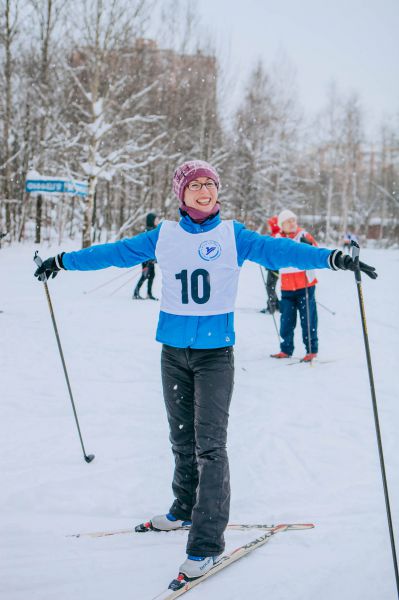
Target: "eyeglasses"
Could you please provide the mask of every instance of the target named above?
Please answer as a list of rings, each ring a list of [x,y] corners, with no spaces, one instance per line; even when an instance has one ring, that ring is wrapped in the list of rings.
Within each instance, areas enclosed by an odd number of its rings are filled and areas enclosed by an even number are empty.
[[[203,186],[207,189],[209,190],[213,190],[217,187],[214,181],[209,181],[205,183],[201,183],[197,181],[192,181],[187,186],[190,191],[197,191],[201,190]]]

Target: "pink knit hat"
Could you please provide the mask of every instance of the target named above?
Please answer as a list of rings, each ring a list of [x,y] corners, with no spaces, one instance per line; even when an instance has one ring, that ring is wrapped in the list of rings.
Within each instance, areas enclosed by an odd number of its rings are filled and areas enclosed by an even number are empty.
[[[195,160],[191,161],[188,161],[179,166],[174,172],[173,181],[173,190],[182,205],[183,203],[185,189],[190,182],[199,177],[207,177],[212,179],[215,183],[218,189],[220,188],[220,179],[218,174],[214,167],[213,167],[207,162],[199,160]]]

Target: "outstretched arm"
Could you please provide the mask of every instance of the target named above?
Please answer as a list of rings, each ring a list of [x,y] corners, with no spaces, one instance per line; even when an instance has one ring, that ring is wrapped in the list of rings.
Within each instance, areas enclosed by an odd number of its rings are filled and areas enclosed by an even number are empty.
[[[131,267],[146,261],[155,259],[155,250],[161,225],[155,229],[114,243],[97,245],[77,251],[66,253],[62,253],[54,257],[50,257],[43,262],[42,266],[37,269],[34,276],[38,276],[45,272],[47,277],[54,276],[60,269],[85,271],[102,269],[113,266],[124,268]]]
[[[350,256],[344,256],[340,250],[331,250],[294,242],[289,239],[278,239],[261,235],[253,231],[248,230],[241,223],[235,223],[235,231],[239,266],[247,259],[260,264],[269,269],[276,270],[285,267],[295,267],[303,270],[329,268],[336,270],[355,270],[355,264]],[[374,280],[377,276],[375,268],[364,263],[359,263],[360,269]]]
[[[304,270],[310,269],[331,268],[328,259],[331,253],[330,249],[319,248],[306,244],[299,244],[289,239],[275,238],[261,235],[256,232],[248,230],[242,225],[237,223],[235,227],[238,257],[238,261],[240,265],[247,259],[260,264],[269,269],[274,270],[279,270],[280,268],[292,266]]]

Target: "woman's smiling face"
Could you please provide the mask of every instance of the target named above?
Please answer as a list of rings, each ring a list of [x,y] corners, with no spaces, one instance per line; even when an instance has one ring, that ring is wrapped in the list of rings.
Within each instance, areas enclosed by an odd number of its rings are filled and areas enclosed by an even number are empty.
[[[209,213],[214,207],[218,198],[218,189],[214,181],[208,177],[198,177],[187,185],[184,192],[184,201],[187,207],[191,207],[203,212]]]

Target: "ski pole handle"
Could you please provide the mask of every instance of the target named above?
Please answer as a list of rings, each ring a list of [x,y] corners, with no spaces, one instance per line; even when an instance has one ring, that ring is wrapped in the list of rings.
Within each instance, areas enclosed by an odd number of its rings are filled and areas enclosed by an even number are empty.
[[[38,254],[38,252],[36,249],[34,257],[34,261],[38,266],[39,267],[41,266],[43,261],[42,260]]]
[[[361,272],[359,262],[360,250],[360,246],[355,241],[351,240],[352,256],[352,258],[356,266],[355,275],[356,282],[359,283],[361,282]]]
[[[43,261],[41,258],[38,254],[38,252],[36,249],[34,257],[34,261],[39,268],[43,263]],[[44,273],[38,276],[39,280],[45,283],[47,282],[46,272],[42,272]]]

